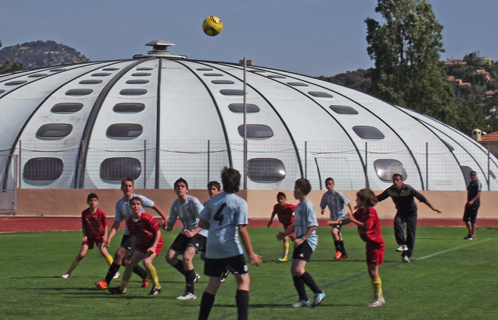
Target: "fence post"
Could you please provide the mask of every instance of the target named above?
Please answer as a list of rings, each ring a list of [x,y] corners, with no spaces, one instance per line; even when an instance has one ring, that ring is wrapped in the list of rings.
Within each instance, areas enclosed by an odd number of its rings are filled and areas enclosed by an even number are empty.
[[[307,148],[307,141],[305,141],[305,177],[307,180],[307,153],[308,155]]]
[[[369,187],[368,176],[368,142],[365,142],[365,166],[364,164],[365,170],[365,187]]]
[[[487,162],[488,166],[487,175],[488,175],[487,179],[488,191],[490,191],[490,149],[488,146],[488,151],[487,155],[488,163]]]
[[[429,160],[428,143],[427,141],[426,143],[426,184],[426,190],[429,190],[429,170],[429,163],[428,165]]]
[[[144,140],[144,189],[146,189],[146,182],[147,166],[147,153],[146,140]]]
[[[21,160],[22,146],[22,142],[23,141],[19,140],[19,153],[18,151],[19,157],[18,164],[19,168],[18,173],[19,177],[18,175],[19,182],[18,180],[19,186],[20,189],[21,187],[22,180],[21,165]]]
[[[210,140],[208,140],[207,143],[207,183],[211,182],[210,181]]]

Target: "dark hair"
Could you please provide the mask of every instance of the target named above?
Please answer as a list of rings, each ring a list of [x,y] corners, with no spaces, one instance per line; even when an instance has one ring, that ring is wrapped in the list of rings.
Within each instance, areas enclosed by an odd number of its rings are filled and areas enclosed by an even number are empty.
[[[470,171],[469,175],[475,174],[476,176],[476,171],[472,171],[474,170]]]
[[[282,197],[286,199],[286,197],[285,193],[281,192],[278,192],[277,196],[277,200],[278,199]]]
[[[87,197],[87,202],[94,198],[98,200],[98,196],[94,193],[90,193]]]
[[[396,177],[400,177],[402,181],[403,179],[402,175],[398,173],[394,173],[392,177],[393,182],[394,181]]]
[[[121,185],[122,187],[125,183],[126,182],[131,182],[134,187],[134,180],[132,178],[126,177],[127,178],[123,178],[121,181]]]
[[[358,200],[366,206],[373,207],[378,201],[378,199],[370,188],[365,188],[360,190],[356,193]]]
[[[325,183],[326,185],[329,181],[333,181],[331,182],[334,183],[334,179],[330,177],[329,177],[325,179]]]
[[[239,191],[240,181],[241,177],[240,173],[236,169],[227,167],[224,167],[221,171],[221,177],[223,186],[223,190],[228,193],[235,193]]]
[[[129,201],[130,206],[132,202],[133,201],[139,201],[142,206],[143,206],[143,201],[140,197],[134,196],[136,197],[132,197]]]
[[[209,189],[214,186],[219,191],[221,190],[221,186],[219,182],[217,181],[210,181],[207,186],[208,190]]]
[[[180,183],[184,183],[186,185],[186,189],[190,189],[188,188],[188,184],[186,180],[180,177],[180,178],[176,180],[174,184],[174,188],[176,188],[177,184]]]
[[[302,178],[295,180],[295,188],[300,190],[303,194],[304,195],[308,195],[312,188],[310,183],[309,180]]]

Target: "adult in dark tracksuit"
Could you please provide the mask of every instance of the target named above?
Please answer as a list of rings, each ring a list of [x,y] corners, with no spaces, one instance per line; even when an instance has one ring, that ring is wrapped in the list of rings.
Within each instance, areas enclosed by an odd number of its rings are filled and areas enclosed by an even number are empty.
[[[415,237],[417,222],[417,207],[414,200],[415,197],[421,202],[425,204],[434,211],[441,213],[438,209],[434,208],[426,198],[409,185],[403,183],[402,175],[398,174],[393,174],[393,185],[377,196],[379,202],[391,197],[396,206],[397,212],[394,221],[394,232],[398,247],[396,251],[402,252],[402,262],[409,262],[414,249]],[[406,240],[404,233],[405,223],[407,231],[406,234]]]
[[[465,223],[468,230],[468,235],[463,239],[468,240],[475,240],[475,228],[477,213],[478,209],[480,205],[480,198],[481,194],[482,186],[477,177],[475,171],[470,171],[470,178],[471,180],[467,188],[467,201],[465,207],[463,219]]]

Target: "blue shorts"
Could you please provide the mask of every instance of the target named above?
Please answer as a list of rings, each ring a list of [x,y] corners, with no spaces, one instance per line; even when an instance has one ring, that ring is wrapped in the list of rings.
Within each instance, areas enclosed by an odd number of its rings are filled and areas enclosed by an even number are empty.
[[[470,221],[473,224],[477,223],[476,222],[477,215],[480,204],[477,204],[477,206],[474,202],[474,204],[470,206],[466,205],[463,217],[463,221],[466,222]]]

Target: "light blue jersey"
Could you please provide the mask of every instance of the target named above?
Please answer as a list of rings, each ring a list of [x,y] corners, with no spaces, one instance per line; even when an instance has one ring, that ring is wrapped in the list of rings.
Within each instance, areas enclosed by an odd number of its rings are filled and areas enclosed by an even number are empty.
[[[129,201],[125,201],[124,197],[123,197],[116,203],[115,210],[115,221],[126,221],[132,214],[131,207],[130,209]],[[146,197],[142,195],[136,194],[132,194],[130,198],[130,199],[134,197],[138,197],[142,199],[143,205],[142,212],[145,212],[144,207],[149,207],[150,208],[154,206],[154,202]],[[128,226],[126,225],[124,233],[124,235],[129,235]]]
[[[315,209],[313,204],[308,198],[301,203],[299,203],[296,207],[294,215],[295,217],[293,225],[295,228],[294,232],[297,239],[301,238],[307,231],[309,227],[318,226]],[[314,252],[318,242],[318,237],[315,229],[310,236],[306,240]]]
[[[233,193],[227,193],[223,192],[216,195],[206,202],[204,210],[200,213],[200,218],[210,223],[209,234],[206,246],[206,257],[212,259],[219,259],[242,255],[243,251],[238,239],[238,225],[247,225],[248,221],[247,204],[245,200]]]
[[[348,199],[339,191],[333,190],[333,193],[327,192],[323,194],[321,201],[320,206],[323,210],[327,205],[330,212],[330,220],[334,221],[346,219],[346,214],[344,206],[349,204]]]
[[[168,220],[168,224],[174,224],[177,218],[182,222],[183,226],[181,233],[183,234],[185,229],[191,231],[198,227],[199,214],[204,208],[200,201],[195,197],[188,194],[185,201],[182,205],[178,199],[174,201],[171,207],[170,214]],[[202,235],[207,237],[209,231],[202,229],[198,234]]]

